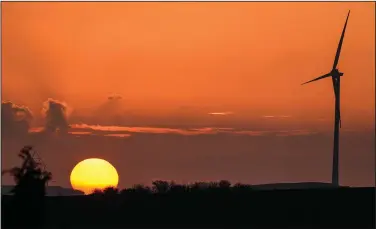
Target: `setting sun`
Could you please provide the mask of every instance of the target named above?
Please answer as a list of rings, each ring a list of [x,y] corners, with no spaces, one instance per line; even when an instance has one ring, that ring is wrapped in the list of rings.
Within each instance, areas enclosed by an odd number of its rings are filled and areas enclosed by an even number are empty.
[[[94,189],[103,189],[110,186],[115,188],[118,184],[119,177],[115,167],[105,160],[96,158],[90,158],[92,159],[87,159],[80,162],[74,167],[71,173],[70,178],[71,184],[74,189],[82,191],[86,194],[90,194]]]

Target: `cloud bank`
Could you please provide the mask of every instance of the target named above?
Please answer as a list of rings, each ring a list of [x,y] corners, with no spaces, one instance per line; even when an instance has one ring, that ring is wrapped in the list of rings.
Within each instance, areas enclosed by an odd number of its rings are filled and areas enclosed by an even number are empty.
[[[27,134],[30,126],[30,123],[33,118],[33,116],[31,112],[28,107],[15,104],[9,101],[2,101],[1,111],[2,117],[2,134],[5,136],[23,135]]]
[[[275,131],[257,130],[230,128],[206,127],[196,128],[169,128],[146,126],[132,126],[110,125],[94,125],[83,123],[69,123],[68,117],[72,109],[64,102],[50,98],[43,103],[42,113],[45,120],[45,125],[37,127],[30,128],[30,122],[32,115],[28,107],[16,105],[10,102],[2,102],[3,122],[8,126],[5,126],[9,132],[38,134],[36,133],[53,133],[57,132],[77,136],[87,136],[91,135],[98,136],[120,138],[127,138],[137,134],[163,134],[189,136],[204,135],[236,135],[251,136],[255,137],[260,136],[301,136],[319,134],[316,132],[302,129],[290,130],[281,130]],[[114,102],[123,99],[120,95],[113,94],[108,97],[108,102]],[[229,115],[233,112],[217,112],[209,114],[214,115]]]

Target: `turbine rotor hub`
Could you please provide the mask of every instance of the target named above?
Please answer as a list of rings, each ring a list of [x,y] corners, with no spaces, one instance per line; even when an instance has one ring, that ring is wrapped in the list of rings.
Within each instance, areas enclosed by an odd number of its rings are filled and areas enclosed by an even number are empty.
[[[331,73],[332,76],[336,77],[343,76],[343,74],[341,71],[340,73],[338,69],[333,69]]]

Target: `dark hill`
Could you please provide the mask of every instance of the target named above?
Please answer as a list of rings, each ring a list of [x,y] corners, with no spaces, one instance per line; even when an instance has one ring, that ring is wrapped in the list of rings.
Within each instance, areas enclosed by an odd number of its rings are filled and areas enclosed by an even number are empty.
[[[299,190],[308,189],[320,189],[337,188],[337,187],[330,183],[314,182],[302,182],[298,183],[279,183],[265,184],[251,185],[252,189],[263,190],[273,190],[292,189],[301,189]],[[343,188],[349,188],[346,186],[340,186]]]
[[[49,186],[46,188],[47,196],[63,196],[80,195],[84,195],[84,193],[78,190],[71,189],[69,188],[65,188],[58,186]],[[4,195],[12,195],[11,191],[14,187],[15,186],[8,185],[4,185],[2,186],[1,187],[1,194]]]

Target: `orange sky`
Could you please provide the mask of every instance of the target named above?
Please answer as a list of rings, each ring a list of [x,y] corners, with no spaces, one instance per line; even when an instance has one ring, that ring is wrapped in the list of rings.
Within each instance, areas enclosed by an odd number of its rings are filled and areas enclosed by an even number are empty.
[[[70,109],[71,123],[85,122],[102,125],[142,125],[165,126],[173,125],[230,126],[255,125],[259,130],[263,127],[280,128],[291,127],[310,130],[319,126],[326,131],[332,131],[334,98],[331,79],[327,79],[304,86],[300,84],[330,71],[348,10],[351,12],[338,67],[344,73],[341,91],[341,111],[343,128],[359,131],[374,128],[375,95],[375,3],[291,3],[214,2],[130,3],[36,2],[30,3],[2,2],[2,99],[30,107],[35,118],[30,125],[37,127],[43,125],[42,103],[51,98],[66,102]],[[107,104],[108,96],[114,94],[122,96],[116,104]],[[122,118],[123,114],[129,118],[125,122]],[[222,116],[215,113],[228,112]],[[268,118],[274,122],[263,121]]]
[[[338,68],[345,73],[341,91],[343,120],[349,117],[347,123],[360,119],[370,125],[374,112],[374,54],[375,28],[374,3],[177,3],[171,3],[2,3],[3,65],[3,99],[9,99],[36,107],[48,97],[57,98],[66,102],[76,109],[95,106],[110,93],[117,93],[124,97],[128,108],[146,109],[155,112],[170,112],[182,106],[212,107],[212,112],[233,111],[243,116],[262,115],[322,115],[332,119],[333,95],[331,81],[327,80],[303,87],[299,83],[328,72],[331,67],[347,11],[352,10]],[[359,118],[362,113],[366,118]]]

